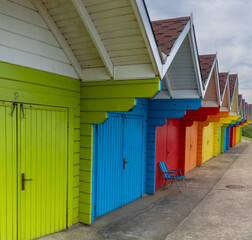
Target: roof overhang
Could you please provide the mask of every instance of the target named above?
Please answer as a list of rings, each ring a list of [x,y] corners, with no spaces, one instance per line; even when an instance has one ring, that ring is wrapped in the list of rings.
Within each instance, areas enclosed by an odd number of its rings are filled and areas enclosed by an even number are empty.
[[[160,92],[154,98],[161,99],[167,99],[171,98],[174,99],[199,98],[203,96],[203,89],[201,77],[200,67],[199,63],[197,46],[196,41],[193,24],[193,20],[192,15],[176,40],[168,56],[161,53],[163,63],[161,72],[162,85],[164,86]],[[174,83],[171,78],[169,74],[169,70],[171,70],[171,67],[179,53],[179,51],[187,39],[189,41],[190,51],[191,51],[192,65],[193,71],[195,75],[195,79],[193,81],[194,88],[190,90],[190,87],[186,86],[183,88],[177,89],[174,87]],[[176,82],[180,81],[182,79],[178,79]]]

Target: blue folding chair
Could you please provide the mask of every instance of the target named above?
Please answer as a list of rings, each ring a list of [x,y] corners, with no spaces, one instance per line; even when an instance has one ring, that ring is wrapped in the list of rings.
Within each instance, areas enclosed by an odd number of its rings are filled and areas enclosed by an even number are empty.
[[[162,172],[163,172],[165,183],[163,189],[164,191],[167,181],[170,180],[171,180],[171,186],[173,182],[175,179],[175,182],[179,191],[182,192],[179,187],[177,181],[177,179],[182,179],[183,182],[186,188],[185,176],[181,174],[182,173],[180,169],[173,169],[171,170],[168,165],[167,165],[165,161],[161,161],[163,162],[159,162],[159,166]],[[176,176],[176,172],[179,172],[180,175],[178,176]]]

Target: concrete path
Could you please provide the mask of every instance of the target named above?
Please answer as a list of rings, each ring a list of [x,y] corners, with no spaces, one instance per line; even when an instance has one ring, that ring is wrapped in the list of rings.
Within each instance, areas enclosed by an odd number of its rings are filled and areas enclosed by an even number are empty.
[[[232,149],[221,155],[206,162],[203,167],[197,168],[186,175],[186,179],[188,188],[179,193],[174,185],[171,189],[163,191],[161,190],[154,195],[147,195],[136,201],[95,220],[91,226],[87,226],[79,224],[68,230],[42,238],[44,240],[54,239],[89,240],[100,240],[104,239],[117,240],[166,240],[184,240],[182,239],[203,240],[213,239],[220,240],[239,240],[252,240],[252,143],[244,141]],[[244,188],[238,189],[239,185]],[[231,188],[226,188],[229,184]]]

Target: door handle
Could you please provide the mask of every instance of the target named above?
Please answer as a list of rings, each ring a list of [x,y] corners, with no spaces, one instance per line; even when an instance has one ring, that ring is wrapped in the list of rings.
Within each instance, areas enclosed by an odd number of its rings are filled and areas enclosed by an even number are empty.
[[[191,143],[190,146],[190,151],[192,149],[193,145]]]
[[[28,181],[33,181],[33,179],[25,179],[25,173],[23,173],[21,174],[22,180],[22,191],[25,190],[25,182]]]
[[[167,150],[167,158],[170,152]]]
[[[126,163],[130,163],[127,161],[126,162],[124,157],[123,162],[123,169],[125,169],[125,167]]]

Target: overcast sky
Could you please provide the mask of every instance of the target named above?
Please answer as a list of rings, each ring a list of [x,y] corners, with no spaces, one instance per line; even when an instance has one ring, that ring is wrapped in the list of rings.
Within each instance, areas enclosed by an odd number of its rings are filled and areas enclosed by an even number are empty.
[[[238,73],[239,79],[239,90],[248,103],[252,103],[252,0],[213,0],[209,1],[203,0],[145,0],[147,5],[151,20],[155,20],[172,18],[193,15],[197,41],[199,50],[199,54],[206,54],[217,53],[220,71],[228,71],[231,73]]]

